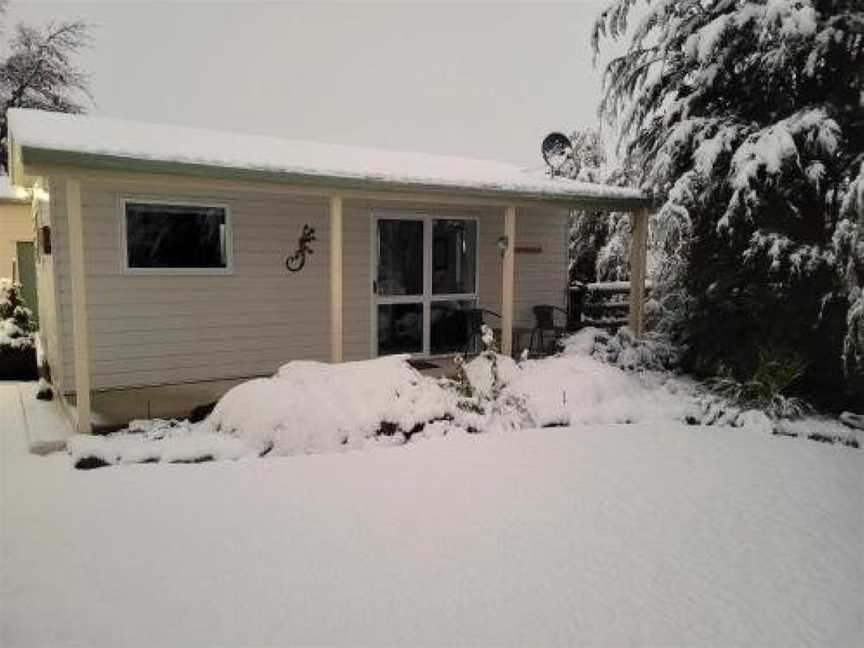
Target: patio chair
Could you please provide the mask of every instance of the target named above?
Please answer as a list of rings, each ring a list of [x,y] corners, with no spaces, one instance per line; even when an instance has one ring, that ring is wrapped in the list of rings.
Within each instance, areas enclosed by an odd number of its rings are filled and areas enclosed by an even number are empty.
[[[557,306],[543,304],[545,305],[537,305],[532,308],[535,318],[535,326],[532,330],[529,345],[529,354],[538,356],[547,355],[553,351],[558,340],[565,332],[565,327],[556,326],[554,321],[555,311],[562,313],[569,320],[567,311]]]

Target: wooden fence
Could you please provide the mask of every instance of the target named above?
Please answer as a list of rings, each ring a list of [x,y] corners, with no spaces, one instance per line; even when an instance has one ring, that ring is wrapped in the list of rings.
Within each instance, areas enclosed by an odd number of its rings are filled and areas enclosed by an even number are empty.
[[[570,319],[574,322],[580,322],[582,326],[590,326],[604,329],[615,330],[620,327],[628,324],[630,282],[624,280],[616,282],[602,282],[587,284],[577,284],[570,287]],[[650,282],[646,282],[646,300],[650,293],[651,287]]]

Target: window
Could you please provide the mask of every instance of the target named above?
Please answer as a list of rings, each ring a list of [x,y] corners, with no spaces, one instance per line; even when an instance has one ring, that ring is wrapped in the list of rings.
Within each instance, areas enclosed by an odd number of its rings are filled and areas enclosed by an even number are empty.
[[[227,206],[213,205],[175,204],[127,200],[124,204],[124,241],[126,257],[126,268],[131,271],[171,271],[197,273],[223,273],[230,270],[230,245],[229,214]]]

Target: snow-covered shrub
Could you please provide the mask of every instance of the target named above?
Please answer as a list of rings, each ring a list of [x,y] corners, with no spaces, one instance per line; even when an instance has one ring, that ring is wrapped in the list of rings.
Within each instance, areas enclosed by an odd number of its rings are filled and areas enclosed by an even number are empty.
[[[846,334],[843,349],[843,359],[844,371],[856,388],[855,391],[864,394],[864,290],[857,288],[850,296],[850,306],[847,313],[846,326]]]
[[[192,424],[186,421],[154,419],[150,420],[132,420],[127,429],[108,435],[76,435],[67,440],[67,450],[76,468],[89,469],[111,465],[155,462],[178,463],[197,463],[202,461],[236,459],[257,454],[255,450],[240,437],[215,433],[203,426]]]
[[[725,425],[733,426],[740,420],[739,416],[744,412],[729,399],[727,399],[703,388],[698,389],[691,406],[685,415],[684,421],[692,425],[721,426]]]
[[[47,401],[53,400],[54,396],[54,392],[50,383],[44,378],[40,376],[37,386],[36,399]]]
[[[459,387],[462,393],[468,393],[470,397],[462,399],[457,403],[461,414],[455,418],[461,425],[470,430],[485,431],[524,427],[529,422],[524,401],[518,394],[504,393],[505,388],[513,379],[519,370],[519,366],[511,357],[498,354],[493,332],[486,324],[482,326],[482,340],[485,350],[471,361],[460,366],[460,382],[466,382],[470,388]]]
[[[5,347],[13,349],[30,349],[35,347],[35,342],[33,334],[35,327],[32,320],[32,313],[25,303],[21,293],[21,285],[6,278],[0,278],[0,347]]]
[[[756,371],[750,379],[742,382],[730,375],[718,376],[705,381],[708,391],[742,410],[754,410],[762,412],[771,419],[794,419],[803,416],[809,409],[806,403],[799,398],[787,395],[788,391],[803,374],[805,366],[800,357],[793,355],[784,355],[764,350],[760,354],[760,360]]]
[[[667,418],[682,421],[689,410],[693,385],[673,378],[666,369],[672,364],[673,351],[659,340],[638,341],[626,330],[613,337],[600,329],[588,328],[566,338],[563,353],[535,360],[522,359],[518,362],[489,350],[465,365],[464,370],[482,415],[472,421],[471,426],[483,431],[590,423],[629,423]]]
[[[806,403],[799,398],[786,396],[779,391],[775,391],[770,384],[756,380],[750,380],[742,383],[731,377],[715,377],[707,381],[708,388],[711,392],[735,405],[740,409],[745,408],[762,412],[771,419],[792,419],[804,415],[808,410]]]
[[[501,394],[519,397],[523,402],[528,421],[534,426],[550,426],[588,424],[625,424],[655,421],[683,421],[691,406],[692,385],[687,381],[676,378],[667,372],[627,372],[618,367],[606,364],[589,355],[573,353],[526,361],[519,365]]]
[[[357,447],[379,435],[401,438],[412,434],[428,422],[451,418],[456,409],[456,395],[439,381],[422,375],[408,364],[406,356],[390,356],[372,360],[334,364],[309,361],[294,361],[282,366],[273,377],[251,380],[234,387],[221,398],[204,424],[216,432],[238,436],[261,452],[270,448],[273,454],[290,454],[332,451],[341,447]]]
[[[36,377],[36,345],[31,311],[27,308],[21,295],[21,285],[7,279],[0,279],[0,378],[9,379],[31,379]]]
[[[860,400],[864,400],[864,153],[859,158],[859,168],[857,177],[850,185],[842,210],[845,217],[839,224],[835,232],[833,242],[838,251],[838,265],[844,274],[846,282],[851,288],[849,292],[845,334],[843,342],[843,367],[853,393],[860,395]]]
[[[683,421],[692,407],[691,398],[696,389],[689,381],[674,379],[669,370],[675,366],[677,353],[671,345],[659,338],[637,340],[627,328],[613,336],[600,329],[587,328],[565,338],[561,354],[535,360],[524,359],[518,362],[489,348],[463,367],[464,378],[470,385],[471,399],[461,401],[461,409],[467,413],[456,417],[454,423],[480,431],[492,432],[506,429],[591,423],[628,423],[663,419]]]
[[[587,327],[561,340],[563,355],[587,355],[627,371],[673,371],[677,369],[680,358],[680,351],[667,339],[660,334],[652,333],[640,339],[635,336],[629,327],[622,327],[613,335],[603,330],[591,327]]]

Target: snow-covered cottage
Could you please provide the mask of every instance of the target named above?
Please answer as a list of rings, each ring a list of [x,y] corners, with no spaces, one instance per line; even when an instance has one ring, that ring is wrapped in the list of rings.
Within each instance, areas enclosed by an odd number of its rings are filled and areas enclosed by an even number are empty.
[[[9,111],[11,175],[16,183],[33,189],[35,218],[50,248],[40,245],[37,254],[40,326],[45,356],[55,388],[70,403],[77,403],[79,429],[89,431],[94,416],[110,421],[187,413],[191,405],[209,402],[242,379],[268,374],[290,359],[351,360],[396,352],[431,357],[457,352],[465,342],[458,312],[472,307],[499,312],[502,352],[512,352],[514,330],[533,325],[533,305],[567,306],[567,216],[571,209],[590,207],[632,211],[636,232],[632,324],[641,327],[648,200],[638,191],[550,178],[501,162],[377,150],[18,109]]]

